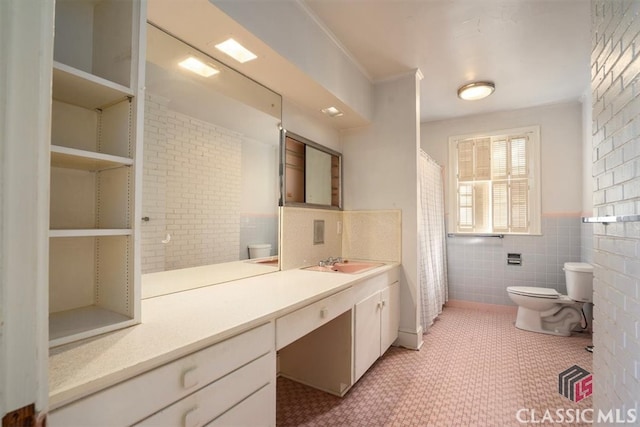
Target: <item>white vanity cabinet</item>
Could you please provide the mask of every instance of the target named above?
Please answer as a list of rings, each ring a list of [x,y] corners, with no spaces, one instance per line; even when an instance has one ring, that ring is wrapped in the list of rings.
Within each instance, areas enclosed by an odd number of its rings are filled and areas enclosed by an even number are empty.
[[[394,267],[367,279],[360,281],[354,281],[351,287],[276,320],[276,345],[279,361],[279,375],[338,396],[343,396],[367,370],[389,347],[398,338],[399,320],[399,267]]]
[[[55,410],[49,414],[48,424],[53,427],[125,426],[129,425],[152,426],[183,426],[222,425],[217,418],[234,420],[235,425],[275,425],[275,374],[274,323],[271,322],[151,370]],[[252,412],[246,412],[241,408],[249,408]],[[256,418],[261,422],[252,424]]]
[[[276,320],[276,344],[279,360],[279,374],[290,379],[342,397],[352,385],[352,323],[353,289],[348,288],[286,315]]]
[[[360,284],[355,285],[357,300],[354,307],[354,382],[361,378],[367,370],[391,345],[398,338],[399,318],[399,285],[396,268],[389,272],[372,278]]]
[[[53,69],[51,133],[49,324],[50,345],[55,346],[138,323],[140,318],[138,248],[135,225],[139,215],[140,159],[143,107],[144,49],[142,45],[146,8],[143,0],[57,0],[55,10],[54,61]]]

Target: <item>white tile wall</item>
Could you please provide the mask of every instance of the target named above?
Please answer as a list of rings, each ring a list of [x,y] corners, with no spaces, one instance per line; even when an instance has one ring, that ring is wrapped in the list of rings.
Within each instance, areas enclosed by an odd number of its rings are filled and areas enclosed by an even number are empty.
[[[564,273],[562,269],[565,262],[580,261],[581,221],[579,216],[551,216],[547,215],[542,218],[542,236],[505,236],[503,240],[498,238],[462,237],[447,237],[449,298],[455,300],[461,300],[492,304],[513,305],[506,291],[507,286],[532,286],[553,288],[566,295],[566,287]],[[507,253],[520,253],[522,258],[522,266],[507,265]]]
[[[149,94],[146,101],[145,124],[143,195],[143,216],[150,216],[150,221],[142,224],[142,272],[146,273],[237,260],[240,249],[240,235],[241,135],[226,129],[171,111],[167,106],[166,100]],[[161,243],[168,233],[171,237],[170,243]]]
[[[597,0],[592,2],[592,45],[591,68],[592,72],[594,209],[598,216],[640,213],[640,102],[638,81],[640,67],[640,1],[621,1]],[[593,226],[594,261],[595,265],[594,294],[594,409],[606,412],[613,409],[639,411],[640,381],[640,258],[640,226],[637,222]]]
[[[593,233],[594,229],[593,224],[585,223],[581,225],[581,258],[580,256],[582,262],[593,263],[593,258],[594,254],[593,245],[594,244],[593,237]],[[588,214],[582,214],[586,216],[592,216],[589,212]]]

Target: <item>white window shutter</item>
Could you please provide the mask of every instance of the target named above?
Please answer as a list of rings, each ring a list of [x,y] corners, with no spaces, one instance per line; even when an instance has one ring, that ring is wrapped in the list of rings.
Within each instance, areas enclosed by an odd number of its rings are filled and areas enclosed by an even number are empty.
[[[529,224],[528,214],[529,210],[528,203],[528,183],[526,179],[512,181],[510,185],[510,231],[515,232],[528,232]]]
[[[508,183],[505,181],[501,181],[497,182],[495,180],[492,184],[493,195],[492,200],[493,222],[493,227],[494,231],[500,231],[507,232],[509,229],[509,198]]]
[[[523,136],[511,137],[509,141],[510,161],[509,173],[512,178],[524,178],[528,175],[526,142],[527,144],[527,138]]]
[[[473,155],[474,147],[473,140],[466,140],[458,142],[458,181],[469,181],[473,180],[474,176],[474,162]]]
[[[473,184],[460,184],[458,191],[458,204],[459,208],[458,217],[458,226],[459,230],[469,231],[473,231]]]
[[[475,162],[474,177],[477,180],[491,180],[491,142],[490,138],[481,138],[474,141],[475,148],[474,157]]]
[[[457,215],[451,215],[458,223],[451,222],[451,228],[462,233],[497,233],[540,234],[539,157],[539,142],[540,134],[538,126],[497,132],[487,135],[455,137],[450,137],[450,166],[457,169],[451,189],[459,192],[451,200],[457,202],[457,206],[452,206]]]
[[[508,175],[508,147],[506,138],[492,141],[492,179],[506,179]]]

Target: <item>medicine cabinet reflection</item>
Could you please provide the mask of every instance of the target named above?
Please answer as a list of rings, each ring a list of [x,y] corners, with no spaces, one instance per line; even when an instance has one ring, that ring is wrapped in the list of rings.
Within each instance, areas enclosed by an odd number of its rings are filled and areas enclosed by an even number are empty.
[[[341,209],[342,205],[341,178],[341,154],[296,134],[282,130],[282,156],[283,170],[281,200],[281,204],[293,206],[304,206],[334,209]]]

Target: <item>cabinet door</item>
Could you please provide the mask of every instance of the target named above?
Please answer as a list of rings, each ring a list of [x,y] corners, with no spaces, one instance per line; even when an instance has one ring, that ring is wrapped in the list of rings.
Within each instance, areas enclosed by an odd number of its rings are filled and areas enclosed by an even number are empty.
[[[382,306],[381,321],[380,355],[384,353],[398,337],[399,321],[399,298],[400,294],[399,289],[399,282],[395,282],[381,292],[381,302]]]
[[[355,381],[357,381],[376,360],[380,355],[380,314],[381,306],[380,291],[365,299],[355,305],[355,322],[354,365]]]

